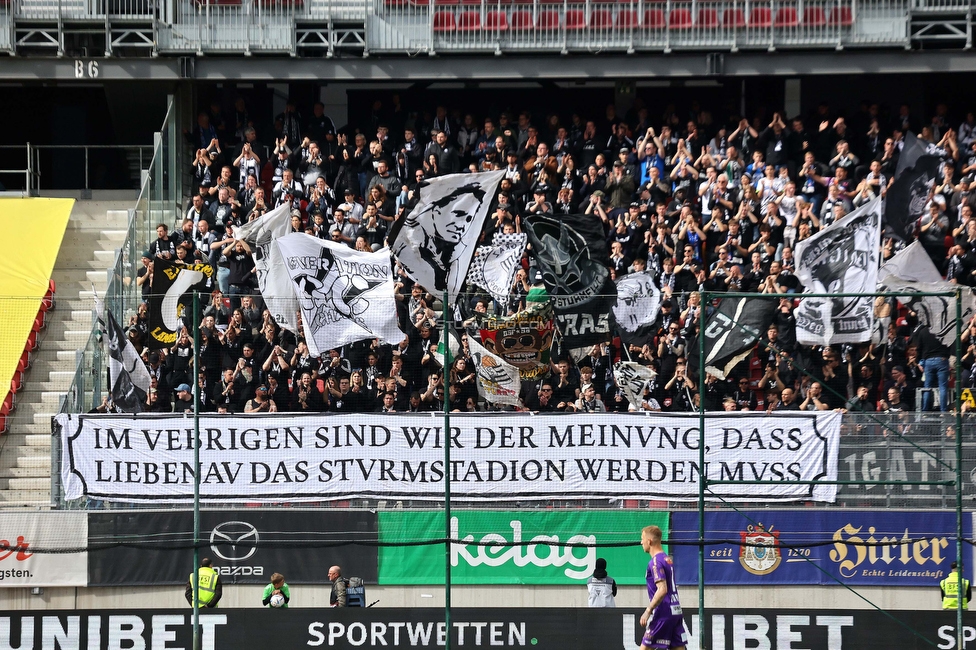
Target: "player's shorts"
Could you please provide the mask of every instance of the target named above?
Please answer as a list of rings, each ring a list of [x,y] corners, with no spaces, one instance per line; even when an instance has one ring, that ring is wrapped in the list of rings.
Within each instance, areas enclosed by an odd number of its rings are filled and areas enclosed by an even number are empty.
[[[649,621],[642,642],[644,647],[665,650],[674,647],[687,646],[687,637],[684,625],[683,617],[679,615]]]

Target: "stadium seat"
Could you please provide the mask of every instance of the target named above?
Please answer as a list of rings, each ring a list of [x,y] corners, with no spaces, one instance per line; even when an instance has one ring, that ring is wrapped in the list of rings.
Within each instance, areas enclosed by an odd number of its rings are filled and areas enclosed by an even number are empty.
[[[668,28],[671,30],[684,30],[691,29],[693,25],[691,10],[684,8],[679,8],[675,9],[672,9],[668,17]]]
[[[539,12],[537,27],[539,30],[554,31],[558,30],[560,26],[560,21],[559,12],[554,10],[544,10]]]
[[[586,28],[585,14],[583,10],[574,10],[566,10],[566,18],[565,25],[567,30],[577,31]]]
[[[45,312],[43,311],[39,311],[35,318],[32,326],[32,330],[39,332],[43,330],[46,325],[46,321]]]
[[[495,10],[486,12],[486,18],[484,26],[487,31],[499,32],[508,30],[508,23],[506,13],[502,11]]]
[[[457,26],[458,31],[481,31],[481,15],[479,10],[467,10],[461,12],[458,19]]]
[[[36,331],[32,331],[29,335],[26,344],[25,349],[29,352],[34,352],[38,347],[38,343],[37,338],[38,334]]]
[[[434,7],[443,7],[456,6],[460,4],[460,0],[433,0]]]
[[[435,11],[433,18],[433,31],[438,32],[450,32],[455,31],[457,26],[455,20],[454,12],[444,11]]]
[[[842,6],[833,8],[830,13],[829,24],[832,26],[837,26],[848,27],[853,25],[853,15],[851,7],[847,6]]]
[[[524,30],[529,31],[534,29],[535,27],[531,11],[523,10],[516,10],[512,12],[511,21],[511,30]]]
[[[617,29],[636,29],[640,24],[637,18],[637,9],[622,9],[617,12]]]
[[[16,395],[20,391],[23,386],[24,378],[24,373],[20,371],[15,371],[10,383],[10,391]]]
[[[636,10],[623,9],[618,12],[617,19],[617,27],[622,30],[635,29],[639,27],[638,14]]]
[[[739,8],[727,8],[723,13],[723,26],[728,29],[743,29],[746,25],[745,15],[743,9]]]
[[[749,22],[749,27],[754,28],[770,28],[772,25],[772,10],[768,7],[753,7],[750,13]]]
[[[632,499],[625,499],[623,503],[623,507],[632,509],[640,507],[640,501]]]
[[[613,28],[613,16],[612,11],[605,9],[594,9],[591,14],[589,26],[593,29],[609,30]]]
[[[651,29],[655,30],[664,29],[667,25],[663,9],[649,9],[645,11],[644,20],[644,25],[645,29]]]
[[[824,8],[820,6],[806,6],[804,10],[803,26],[810,28],[817,28],[825,26],[827,22]]]
[[[0,435],[6,434],[8,432],[7,417],[5,414],[0,414]]]
[[[460,5],[476,5],[480,6],[483,0],[460,0]],[[489,5],[496,4],[493,2],[488,2]]]
[[[796,8],[787,6],[779,8],[776,13],[774,26],[777,28],[793,28],[798,26],[799,22]]]
[[[25,350],[19,360],[17,367],[17,371],[26,372],[30,368],[31,364],[31,360],[29,352]]]
[[[714,8],[700,8],[698,15],[698,27],[704,29],[716,29],[719,25],[718,10]]]
[[[41,302],[40,310],[47,311],[53,309],[54,305],[54,282],[52,279],[49,283],[49,286]]]

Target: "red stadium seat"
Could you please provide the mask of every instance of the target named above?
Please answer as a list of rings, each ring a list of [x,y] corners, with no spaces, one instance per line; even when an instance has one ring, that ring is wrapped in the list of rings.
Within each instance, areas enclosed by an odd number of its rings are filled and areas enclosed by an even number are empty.
[[[435,11],[433,18],[433,31],[438,32],[451,32],[455,31],[457,26],[455,20],[454,12],[444,11]]]
[[[19,360],[17,366],[17,370],[21,372],[25,372],[30,368],[31,362],[30,353],[25,350]]]
[[[647,29],[651,29],[655,30],[664,29],[667,25],[663,9],[649,9],[645,11],[644,20],[644,27]]]
[[[825,26],[827,22],[824,8],[820,6],[806,6],[804,12],[803,27],[816,28]]]
[[[52,278],[49,282],[49,286],[40,306],[46,311],[55,309],[55,302],[56,284]]]
[[[714,8],[700,8],[698,16],[698,28],[714,29],[719,26],[718,10]]]
[[[853,15],[851,7],[847,6],[833,8],[830,13],[829,24],[832,26],[837,26],[848,27],[853,25]]]
[[[683,8],[671,9],[668,19],[668,28],[671,30],[687,30],[693,28],[693,23],[691,11],[690,9]]]
[[[458,19],[457,26],[458,31],[481,31],[481,15],[479,10],[467,10],[461,12]]]
[[[24,373],[20,371],[15,371],[10,384],[10,391],[16,395],[21,389],[23,385],[24,379]]]
[[[639,25],[638,14],[637,10],[623,9],[618,12],[617,19],[617,27],[622,30],[633,29],[638,28]]]
[[[535,27],[531,11],[523,10],[516,10],[512,12],[511,21],[511,29],[516,30],[533,30]]]
[[[8,431],[7,416],[0,413],[0,435],[6,434]]]
[[[35,318],[33,323],[32,330],[39,332],[43,330],[46,325],[45,311],[41,310],[43,311],[39,311]]]
[[[612,11],[605,9],[594,9],[591,14],[589,26],[593,29],[599,29],[608,30],[613,28],[613,16]]]
[[[749,24],[750,28],[770,28],[772,25],[772,10],[768,7],[754,7],[750,13]]]
[[[13,394],[8,394],[4,401],[0,407],[0,414],[9,416],[14,410],[13,398]]]
[[[793,28],[798,26],[799,21],[796,7],[782,7],[777,10],[774,25],[777,28]]]
[[[536,25],[539,30],[552,31],[557,31],[560,27],[560,21],[559,12],[552,10],[544,10],[539,12],[538,20]]]
[[[38,335],[36,331],[32,331],[29,335],[26,344],[25,349],[29,352],[34,352],[38,347],[37,335]]]
[[[585,15],[583,10],[574,10],[566,10],[566,18],[565,25],[567,30],[577,31],[585,28],[586,26]]]
[[[743,9],[739,8],[728,8],[723,13],[723,26],[728,29],[743,29],[746,25],[745,15]]]
[[[495,10],[486,12],[485,29],[489,31],[499,32],[508,30],[508,25],[506,13],[502,11]]]

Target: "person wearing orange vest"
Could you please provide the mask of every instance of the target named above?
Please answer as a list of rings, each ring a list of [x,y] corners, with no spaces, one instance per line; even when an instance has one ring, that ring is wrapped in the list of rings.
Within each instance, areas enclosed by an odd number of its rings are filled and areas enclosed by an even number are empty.
[[[942,609],[947,610],[954,610],[958,608],[958,596],[960,592],[960,582],[957,563],[952,561],[949,575],[940,582],[942,598]],[[962,579],[961,584],[963,596],[962,603],[962,609],[968,610],[968,602],[971,598],[971,586],[970,581],[966,579]]]
[[[215,608],[222,595],[222,586],[219,575],[211,566],[210,558],[203,558],[199,570],[199,607],[204,608]],[[191,573],[188,580],[185,591],[185,598],[192,607],[194,594],[194,573]]]

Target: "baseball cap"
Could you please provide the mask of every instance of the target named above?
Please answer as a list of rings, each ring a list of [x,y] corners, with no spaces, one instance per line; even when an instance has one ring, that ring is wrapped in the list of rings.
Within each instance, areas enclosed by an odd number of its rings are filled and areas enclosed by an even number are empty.
[[[613,163],[613,167],[622,167],[625,165],[620,161],[618,160]]]
[[[179,385],[176,388],[176,392],[191,392],[191,388],[188,384],[184,383]]]

